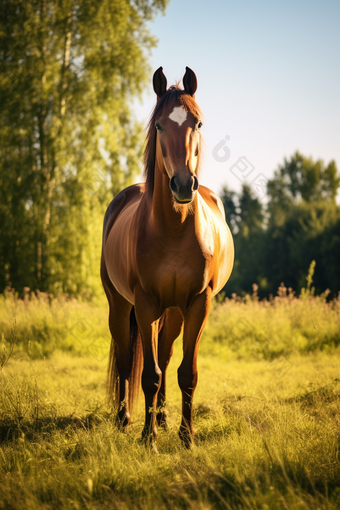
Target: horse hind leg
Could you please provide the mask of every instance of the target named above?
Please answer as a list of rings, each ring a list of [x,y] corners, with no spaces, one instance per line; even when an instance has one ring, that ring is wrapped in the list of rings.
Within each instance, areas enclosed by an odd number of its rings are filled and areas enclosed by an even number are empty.
[[[164,322],[159,334],[158,347],[158,362],[162,375],[161,385],[157,397],[157,406],[158,412],[156,417],[158,425],[167,430],[167,420],[168,412],[165,408],[166,402],[166,371],[172,355],[174,341],[180,334],[183,322],[183,318],[180,312],[177,308],[168,308],[164,315]]]
[[[110,305],[109,324],[112,337],[111,343],[108,378],[108,385],[109,395],[114,398],[117,410],[116,419],[117,426],[124,428],[130,423],[130,418],[131,404],[129,396],[129,380],[131,375],[133,364],[133,350],[130,337],[130,317],[132,306],[117,306],[117,302],[113,310]]]
[[[113,286],[106,275],[105,267],[102,266],[102,278],[104,287],[109,303],[109,326],[112,338],[110,351],[108,377],[108,391],[110,399],[114,398],[117,410],[116,421],[119,427],[124,428],[130,423],[130,414],[134,400],[138,393],[138,387],[140,387],[140,378],[142,359],[142,354],[141,341],[136,323],[134,312],[132,305],[121,296]]]

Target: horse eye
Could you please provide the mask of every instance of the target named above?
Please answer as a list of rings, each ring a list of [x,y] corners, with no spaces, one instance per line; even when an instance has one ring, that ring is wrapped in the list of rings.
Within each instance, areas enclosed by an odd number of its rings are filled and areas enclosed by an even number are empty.
[[[201,121],[200,120],[198,124],[198,128],[199,130],[202,126],[203,125]]]
[[[162,129],[159,123],[157,122],[155,125],[155,126],[157,130],[157,131],[161,131]]]

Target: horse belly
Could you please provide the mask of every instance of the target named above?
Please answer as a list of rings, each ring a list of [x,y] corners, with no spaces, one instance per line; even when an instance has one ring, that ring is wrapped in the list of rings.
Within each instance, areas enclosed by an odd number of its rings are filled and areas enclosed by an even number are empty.
[[[128,301],[133,305],[134,299],[133,291],[131,288],[131,277],[133,270],[133,259],[132,255],[133,251],[131,244],[133,241],[131,233],[131,224],[136,205],[132,204],[131,206],[127,207],[117,219],[112,227],[109,235],[107,239],[104,252],[107,270],[110,280],[118,292]]]

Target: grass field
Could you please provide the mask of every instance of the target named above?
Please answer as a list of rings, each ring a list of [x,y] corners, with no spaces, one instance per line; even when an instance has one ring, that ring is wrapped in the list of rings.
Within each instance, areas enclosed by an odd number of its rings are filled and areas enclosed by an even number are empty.
[[[0,381],[0,508],[11,509],[135,509],[173,508],[206,509],[339,509],[340,503],[340,299],[326,303],[326,296],[315,297],[308,291],[298,299],[281,286],[278,296],[269,302],[259,302],[256,295],[215,302],[201,344],[199,359],[199,381],[195,396],[195,448],[191,451],[183,451],[177,433],[180,421],[180,395],[176,372],[181,360],[181,340],[177,340],[168,375],[169,432],[159,431],[158,445],[159,455],[152,454],[139,442],[143,421],[143,398],[133,415],[133,422],[128,433],[121,433],[114,427],[112,410],[106,400],[105,385],[109,341],[106,305],[26,295],[21,301],[10,291],[0,298],[1,370]]]

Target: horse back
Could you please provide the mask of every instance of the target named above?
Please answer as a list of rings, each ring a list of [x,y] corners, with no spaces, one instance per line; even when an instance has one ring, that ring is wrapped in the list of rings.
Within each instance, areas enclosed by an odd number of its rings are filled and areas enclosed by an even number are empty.
[[[135,201],[139,201],[144,191],[145,186],[144,183],[138,183],[130,186],[124,189],[115,196],[109,205],[107,209],[104,217],[103,232],[103,248],[112,227],[116,219],[123,209],[125,207],[130,203]]]

